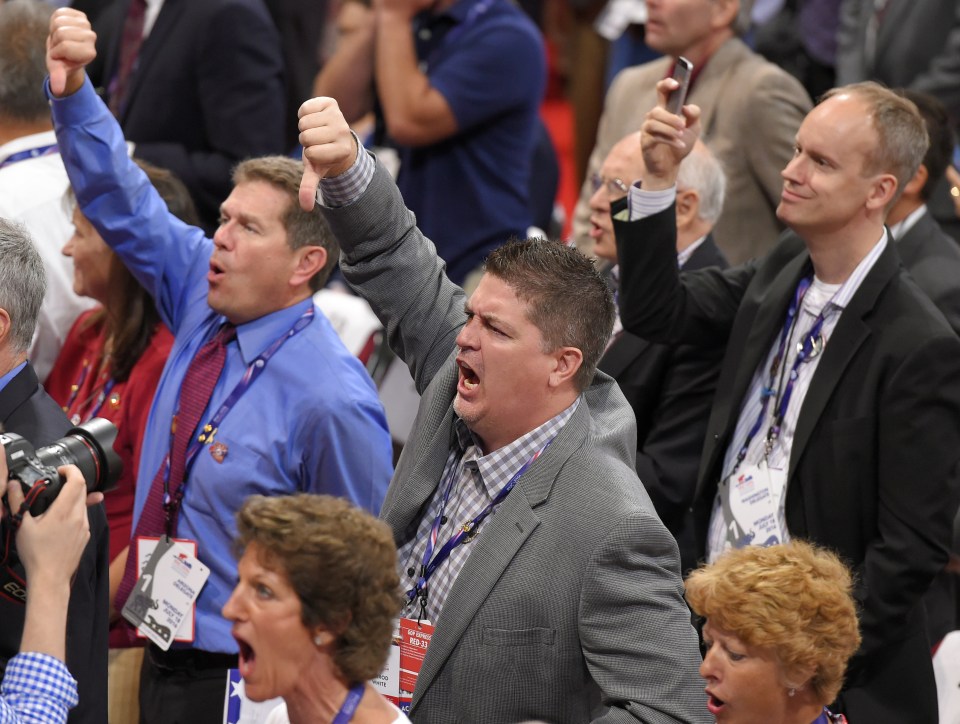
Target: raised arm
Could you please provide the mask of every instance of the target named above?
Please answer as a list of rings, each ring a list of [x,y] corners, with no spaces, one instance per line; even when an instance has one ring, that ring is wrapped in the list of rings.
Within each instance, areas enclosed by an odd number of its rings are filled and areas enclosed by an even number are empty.
[[[83,212],[106,242],[152,295],[167,326],[175,333],[183,315],[196,300],[190,294],[205,296],[207,289],[205,278],[212,246],[201,230],[184,224],[168,212],[166,205],[142,171],[130,160],[120,127],[93,89],[83,69],[95,56],[95,36],[85,15],[69,7],[56,10],[51,19],[47,56],[54,125],[61,154],[72,186]]]
[[[304,147],[305,172],[300,192],[301,205],[308,210],[318,198],[325,216],[341,247],[341,268],[348,282],[367,300],[386,328],[391,348],[410,368],[418,389],[421,393],[455,348],[456,333],[466,320],[463,291],[447,279],[443,262],[437,257],[435,247],[416,227],[413,214],[406,209],[399,192],[388,173],[367,154],[360,151],[334,99],[318,98],[305,102],[300,111],[301,142]]]

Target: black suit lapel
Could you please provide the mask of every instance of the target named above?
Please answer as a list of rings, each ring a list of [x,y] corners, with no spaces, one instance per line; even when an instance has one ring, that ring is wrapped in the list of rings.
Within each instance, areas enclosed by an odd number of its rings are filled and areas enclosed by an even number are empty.
[[[801,278],[811,272],[808,253],[802,252],[784,265],[767,289],[753,312],[738,318],[730,340],[708,429],[710,431],[720,430],[716,439],[707,437],[707,454],[702,464],[698,492],[703,489],[709,479],[715,477],[721,465],[729,438],[736,426],[741,408],[756,369],[769,353],[773,339],[782,327],[790,301]]]
[[[18,374],[14,376],[0,392],[0,423],[6,422],[14,412],[28,400],[37,390],[39,382],[31,365],[27,364]]]
[[[825,407],[844,372],[858,350],[872,333],[871,328],[863,319],[872,311],[881,292],[900,271],[900,261],[894,243],[889,243],[867,275],[843,312],[827,343],[802,404],[791,449],[788,479],[792,476]]]
[[[908,268],[914,264],[924,252],[928,240],[935,238],[939,235],[939,226],[928,211],[921,216],[914,225],[904,234],[895,240],[898,254],[904,266]]]

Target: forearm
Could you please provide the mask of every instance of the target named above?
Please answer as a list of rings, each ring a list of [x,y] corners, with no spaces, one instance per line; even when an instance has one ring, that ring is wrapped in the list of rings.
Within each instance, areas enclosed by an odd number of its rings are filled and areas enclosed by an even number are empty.
[[[331,97],[337,100],[340,109],[348,123],[354,123],[373,109],[374,51],[375,25],[371,22],[348,28],[341,28],[336,50],[324,64],[314,81],[313,95]],[[346,4],[341,15],[348,9]]]
[[[428,76],[420,70],[413,39],[411,17],[403,11],[382,9],[378,12],[376,36],[376,88],[389,134],[395,141],[404,145],[418,146],[431,144],[450,136],[457,130],[456,121],[444,97],[432,87]]]
[[[65,659],[66,621],[70,595],[70,586],[69,581],[50,580],[38,572],[29,578],[25,620],[20,650],[24,652],[35,652],[50,655],[62,661]]]
[[[179,304],[191,276],[203,274],[210,246],[199,229],[185,226],[169,214],[166,206],[141,169],[129,158],[121,129],[100,99],[96,97],[91,85],[87,82],[76,94],[52,101],[52,113],[60,151],[73,189],[82,210],[106,242],[154,298],[165,323],[174,331],[179,320]]]

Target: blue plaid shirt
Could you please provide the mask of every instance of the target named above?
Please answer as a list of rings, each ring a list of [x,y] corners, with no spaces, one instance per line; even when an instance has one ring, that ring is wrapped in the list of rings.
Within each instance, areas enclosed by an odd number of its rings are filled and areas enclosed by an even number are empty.
[[[16,654],[8,663],[0,690],[0,724],[34,723],[39,724],[59,724],[66,722],[68,711],[78,703],[77,683],[61,661],[46,654],[28,652]]]

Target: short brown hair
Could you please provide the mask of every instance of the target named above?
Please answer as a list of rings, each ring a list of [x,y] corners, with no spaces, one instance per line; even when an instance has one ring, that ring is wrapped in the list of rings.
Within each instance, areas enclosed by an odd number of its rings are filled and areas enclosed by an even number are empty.
[[[236,547],[238,555],[252,542],[263,555],[260,564],[286,575],[302,605],[302,621],[307,628],[323,625],[337,636],[333,662],[348,682],[372,680],[383,669],[391,643],[395,619],[401,607],[396,548],[388,526],[345,500],[327,495],[298,494],[278,497],[250,496],[237,514],[238,535]]]
[[[559,242],[542,239],[512,240],[489,254],[484,270],[507,283],[517,296],[529,304],[529,319],[541,332],[546,353],[563,346],[579,348],[583,355],[583,360],[574,380],[577,389],[582,392],[590,385],[613,328],[614,310],[612,294],[591,260],[578,251]]]
[[[339,245],[318,207],[309,212],[302,211],[298,199],[300,182],[303,174],[302,162],[283,156],[265,156],[245,160],[235,167],[232,178],[234,184],[261,181],[271,185],[288,195],[288,206],[281,220],[287,232],[289,247],[294,250],[307,246],[319,246],[327,251],[327,259],[324,267],[310,279],[310,289],[315,292],[323,288],[339,259]]]
[[[788,677],[799,671],[814,671],[811,687],[824,706],[834,701],[841,687],[847,662],[859,646],[860,640],[850,572],[834,553],[795,539],[787,544],[767,547],[751,546],[729,551],[715,562],[694,570],[686,580],[686,598],[694,612],[719,628],[736,636],[747,645],[773,650]]]
[[[912,178],[923,161],[929,144],[929,139],[924,121],[913,102],[874,81],[867,81],[830,89],[822,96],[821,102],[833,97],[846,94],[854,95],[868,106],[873,127],[878,137],[878,142],[865,161],[863,171],[865,176],[889,172],[896,177],[898,185],[897,192],[890,204],[894,203],[906,185]]]

